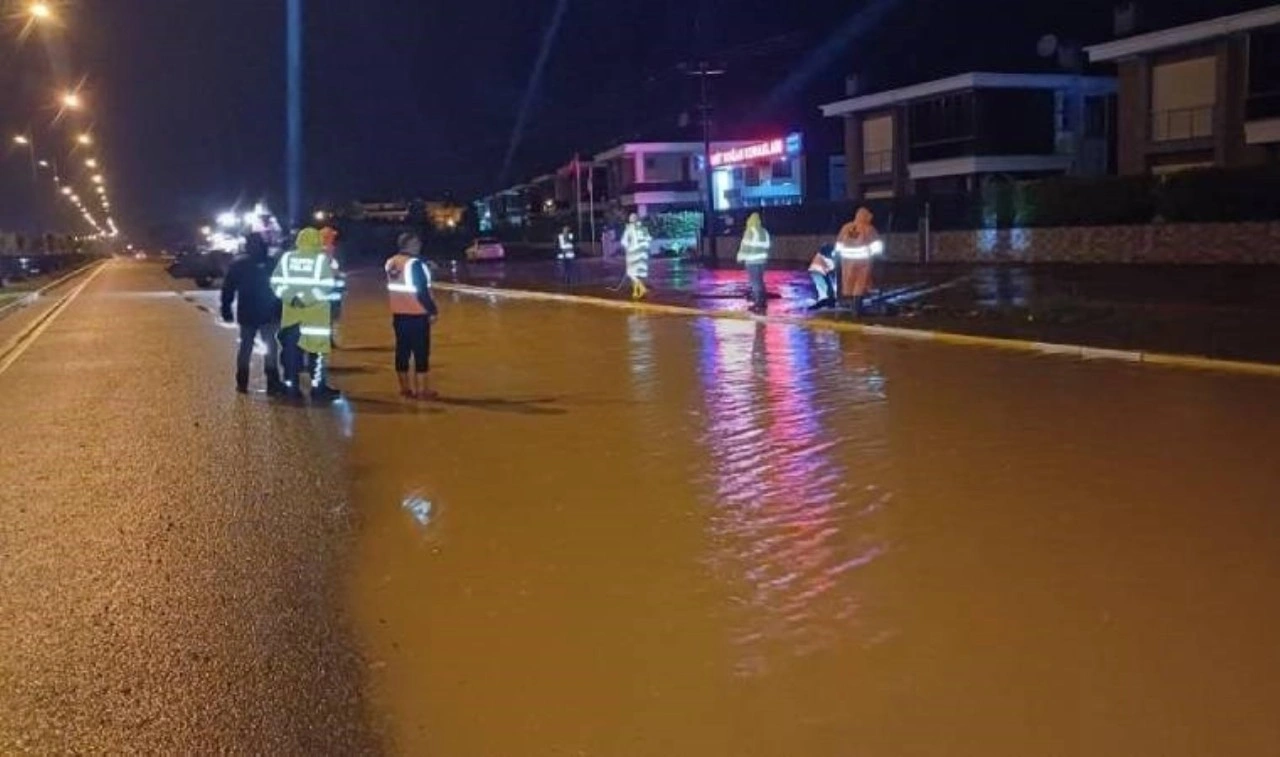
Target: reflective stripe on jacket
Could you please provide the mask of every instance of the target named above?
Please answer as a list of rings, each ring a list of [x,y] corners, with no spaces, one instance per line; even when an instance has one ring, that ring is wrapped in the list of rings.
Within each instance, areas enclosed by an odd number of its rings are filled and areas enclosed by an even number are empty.
[[[767,230],[762,226],[748,227],[745,232],[737,256],[737,261],[746,264],[757,264],[767,262],[771,246],[771,239]]]
[[[648,271],[648,264],[649,250],[652,240],[647,230],[641,224],[628,224],[625,230],[621,241],[626,253],[626,265],[628,275],[639,278],[647,277]]]
[[[339,299],[337,262],[328,254],[305,251],[290,251],[281,255],[271,280],[273,288],[282,301],[281,328],[301,325],[301,348],[308,352],[327,354],[331,347],[331,310],[330,303]]]
[[[422,273],[424,287],[430,287],[430,274],[425,265],[417,258],[402,253],[395,255],[388,259],[385,265],[389,302],[392,313],[400,315],[425,315],[429,313],[418,288],[414,283],[412,269],[416,266]]]

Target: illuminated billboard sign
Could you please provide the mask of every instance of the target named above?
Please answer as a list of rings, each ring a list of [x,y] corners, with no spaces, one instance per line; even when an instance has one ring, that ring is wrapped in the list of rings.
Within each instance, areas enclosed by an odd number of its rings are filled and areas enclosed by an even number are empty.
[[[763,160],[776,159],[785,156],[798,154],[802,148],[802,141],[799,134],[792,134],[785,138],[773,139],[726,150],[719,151],[711,154],[711,166],[715,168]]]

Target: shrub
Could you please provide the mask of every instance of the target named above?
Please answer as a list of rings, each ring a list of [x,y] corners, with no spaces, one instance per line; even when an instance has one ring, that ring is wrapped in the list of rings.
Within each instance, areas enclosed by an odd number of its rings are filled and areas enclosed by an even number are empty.
[[[1144,223],[1151,220],[1156,210],[1152,178],[1145,176],[1123,176],[1087,179],[1059,178],[1018,183],[1014,191],[1013,204],[1013,224],[1020,226],[1038,227],[1076,225],[1103,225]]]
[[[1169,175],[1155,186],[1156,211],[1162,220],[1173,222],[1265,221],[1280,218],[1280,169],[1271,166],[1231,169],[1193,169]]]
[[[702,226],[702,213],[695,211],[653,214],[645,219],[645,224],[652,236],[657,239],[687,239],[696,238],[700,235]]]

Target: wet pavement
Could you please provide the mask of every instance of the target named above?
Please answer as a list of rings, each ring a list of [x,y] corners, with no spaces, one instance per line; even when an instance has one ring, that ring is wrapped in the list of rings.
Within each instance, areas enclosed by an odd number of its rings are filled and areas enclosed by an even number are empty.
[[[335,421],[328,416],[236,397],[229,390],[229,333],[177,294],[158,266],[112,261],[16,360],[0,362],[0,428],[4,429],[0,518],[0,754],[243,754],[368,753],[377,749],[363,706],[363,666],[341,610],[339,559],[351,534],[352,509],[344,493],[347,473]],[[0,322],[0,344],[31,323],[34,310]]]
[[[1280,740],[1280,646],[1274,644],[1280,572],[1280,472],[1264,460],[1280,442],[1280,385],[1270,379],[1026,356],[733,320],[647,315],[580,306],[441,293],[433,368],[441,401],[422,405],[395,397],[388,319],[376,277],[353,276],[334,378],[349,399],[331,407],[294,407],[231,394],[232,333],[213,323],[213,293],[176,294],[159,268],[116,262],[0,378],[0,424],[26,442],[6,445],[0,544],[0,752],[112,751],[489,755],[1184,755],[1273,753]]]
[[[1280,363],[1280,341],[1275,338],[1273,325],[1280,317],[1280,266],[1000,265],[876,263],[874,303],[863,321],[880,325],[1092,347],[1206,356],[1224,359]],[[578,260],[573,287],[565,286],[562,273],[554,261],[514,261],[503,263],[441,263],[440,279],[481,286],[546,291],[572,291],[597,297],[626,298],[630,288],[617,286],[624,276],[620,261]],[[687,260],[663,259],[651,265],[652,300],[710,310],[746,309],[746,281],[741,267],[730,264],[713,271]],[[806,272],[792,268],[768,271],[771,313],[841,320],[855,319],[850,310],[807,311],[816,294]]]

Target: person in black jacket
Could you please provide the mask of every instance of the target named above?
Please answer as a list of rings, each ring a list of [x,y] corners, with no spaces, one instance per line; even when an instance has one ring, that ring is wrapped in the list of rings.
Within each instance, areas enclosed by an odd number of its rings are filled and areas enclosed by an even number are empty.
[[[281,315],[281,302],[274,294],[270,281],[276,263],[270,258],[266,242],[260,234],[252,233],[247,236],[244,252],[233,260],[224,279],[221,298],[221,313],[223,320],[229,323],[235,321],[239,323],[240,338],[236,367],[236,388],[239,393],[247,393],[251,360],[256,338],[260,336],[266,347],[264,363],[268,394],[282,394],[284,386],[280,380],[277,336]],[[232,304],[239,301],[233,317]]]

